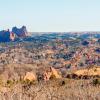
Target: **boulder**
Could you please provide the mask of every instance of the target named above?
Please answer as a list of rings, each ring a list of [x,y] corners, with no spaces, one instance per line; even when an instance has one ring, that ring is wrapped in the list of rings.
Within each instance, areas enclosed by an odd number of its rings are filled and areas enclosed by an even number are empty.
[[[51,68],[51,76],[54,76],[56,78],[61,78],[61,76],[57,70],[52,67]]]
[[[46,81],[50,79],[51,78],[61,78],[61,75],[59,73],[55,68],[51,67],[50,66],[50,70],[45,71],[44,76],[43,74],[44,78],[45,82]]]
[[[24,78],[24,82],[25,80],[34,81],[37,79],[35,74],[32,73],[34,72],[27,72]]]
[[[78,70],[73,73],[74,74],[78,76],[100,76],[100,66],[96,66],[98,67],[94,67],[89,69],[87,68]]]

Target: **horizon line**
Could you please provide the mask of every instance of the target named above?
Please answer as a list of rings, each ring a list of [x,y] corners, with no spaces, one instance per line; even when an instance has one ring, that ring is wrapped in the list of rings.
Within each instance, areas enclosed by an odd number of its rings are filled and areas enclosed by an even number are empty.
[[[40,31],[35,31],[31,32],[33,31],[27,31],[30,33],[53,33],[51,32],[58,33],[76,33],[89,32],[100,32],[100,31],[44,31],[46,32]]]

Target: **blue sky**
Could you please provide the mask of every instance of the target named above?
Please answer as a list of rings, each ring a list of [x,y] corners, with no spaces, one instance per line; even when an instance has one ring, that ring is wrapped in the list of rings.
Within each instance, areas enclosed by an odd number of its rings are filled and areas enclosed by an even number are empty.
[[[11,27],[16,26],[21,27],[22,25],[26,25],[28,29],[28,31],[39,32],[59,32],[78,31],[100,31],[100,0],[0,0],[0,30],[10,28],[11,30]]]

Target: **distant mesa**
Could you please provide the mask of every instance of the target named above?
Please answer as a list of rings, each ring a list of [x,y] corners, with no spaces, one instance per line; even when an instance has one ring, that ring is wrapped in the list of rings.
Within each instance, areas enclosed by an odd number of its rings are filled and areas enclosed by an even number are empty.
[[[16,34],[18,37],[26,37],[28,33],[26,27],[27,26],[22,26],[22,28],[13,27],[12,30],[12,32]]]
[[[6,42],[10,41],[10,31],[8,30],[3,30],[1,31],[0,32],[0,42]]]
[[[0,42],[5,42],[14,41],[16,37],[17,38],[18,36],[18,38],[22,37],[20,38],[25,37],[29,34],[28,33],[26,27],[27,26],[22,26],[21,28],[13,27],[11,32],[8,28],[8,30],[4,30],[0,31]]]

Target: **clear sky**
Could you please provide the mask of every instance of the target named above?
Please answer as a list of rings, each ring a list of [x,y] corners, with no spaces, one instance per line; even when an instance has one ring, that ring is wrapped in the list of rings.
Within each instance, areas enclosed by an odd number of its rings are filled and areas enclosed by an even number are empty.
[[[100,0],[0,0],[0,30],[10,28],[11,30],[11,27],[16,26],[21,27],[22,25],[26,25],[28,29],[28,31],[39,32],[59,32],[78,31],[100,31]]]

